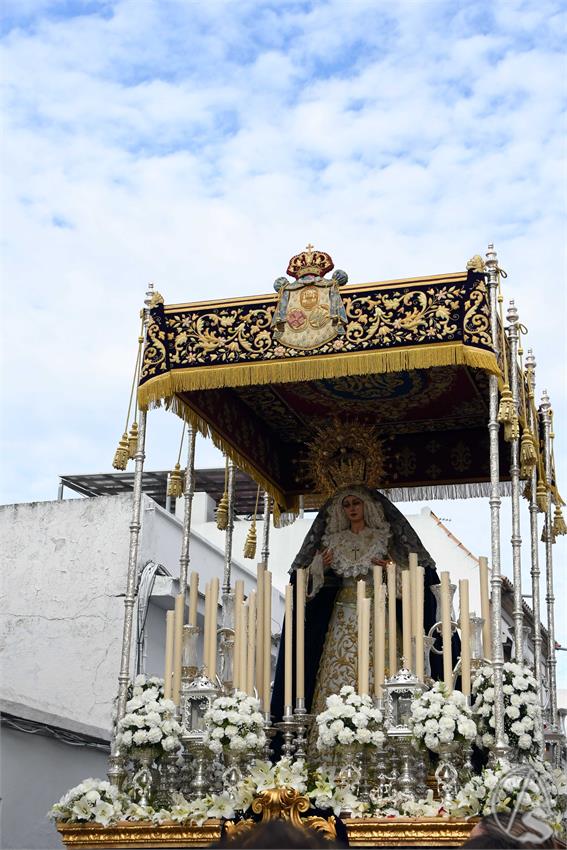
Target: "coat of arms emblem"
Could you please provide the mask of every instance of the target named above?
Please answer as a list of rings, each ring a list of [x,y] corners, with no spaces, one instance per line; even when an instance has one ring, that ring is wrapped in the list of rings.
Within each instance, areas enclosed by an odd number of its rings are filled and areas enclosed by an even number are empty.
[[[296,280],[291,281],[285,277],[278,278],[273,285],[279,296],[272,322],[275,339],[278,343],[291,348],[309,350],[315,349],[344,334],[347,321],[346,313],[339,290],[348,280],[346,272],[337,269],[329,279],[324,275],[335,267],[329,254],[321,251],[315,251],[313,245],[308,245],[304,251],[291,258],[286,272]]]

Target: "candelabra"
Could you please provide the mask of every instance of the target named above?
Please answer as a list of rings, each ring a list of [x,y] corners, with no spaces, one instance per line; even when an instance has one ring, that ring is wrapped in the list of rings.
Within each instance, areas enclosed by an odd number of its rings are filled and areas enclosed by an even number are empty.
[[[181,739],[187,752],[192,756],[193,766],[193,773],[190,784],[189,791],[194,797],[202,797],[206,792],[209,785],[209,774],[207,762],[208,749],[204,743],[205,729],[205,714],[211,707],[214,701],[219,694],[219,689],[202,671],[192,680],[182,679],[180,703],[182,732]]]
[[[307,746],[309,729],[314,719],[314,715],[308,714],[305,707],[305,701],[303,697],[296,700],[296,706],[294,714],[294,719],[296,732],[295,741],[295,757],[298,759],[306,759],[307,753]]]
[[[403,667],[395,675],[385,680],[383,687],[385,727],[388,739],[395,751],[398,762],[398,768],[395,779],[398,791],[403,794],[409,799],[416,799],[418,790],[416,778],[416,761],[419,756],[414,749],[412,743],[412,732],[409,724],[411,713],[411,703],[418,698],[425,689],[425,684],[419,681],[411,671]]]

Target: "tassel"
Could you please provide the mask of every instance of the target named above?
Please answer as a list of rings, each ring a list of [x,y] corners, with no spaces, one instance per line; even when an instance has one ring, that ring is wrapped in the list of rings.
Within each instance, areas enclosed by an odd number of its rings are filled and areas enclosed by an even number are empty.
[[[504,423],[504,438],[506,442],[511,442],[519,439],[520,435],[520,431],[518,419],[516,418],[511,421]]]
[[[537,484],[536,493],[536,501],[538,512],[545,513],[547,509],[547,489],[544,483],[540,479]]]
[[[505,383],[502,392],[499,407],[497,419],[499,423],[504,424],[512,422],[517,416],[512,394],[508,383]]]
[[[525,486],[523,492],[523,498],[529,502],[531,502],[532,495],[532,491],[531,480],[529,477],[525,484]]]
[[[537,456],[533,437],[530,429],[526,427],[523,431],[521,439],[520,452],[520,463],[521,467],[520,472],[520,477],[525,479],[529,477],[537,461]]]
[[[129,449],[128,436],[127,432],[125,432],[120,440],[113,459],[113,468],[122,471],[126,469],[129,457]]]
[[[547,542],[547,521],[546,521],[542,530],[541,540],[542,544]],[[554,527],[553,525],[551,528],[551,542],[553,545],[556,541]]]
[[[567,526],[564,519],[560,506],[556,505],[555,509],[553,525],[553,532],[554,536],[561,536],[567,534]]]
[[[138,423],[134,421],[131,426],[129,435],[128,439],[128,443],[129,459],[133,459],[137,450],[138,436]]]
[[[180,464],[176,463],[175,467],[170,474],[169,482],[167,491],[167,495],[173,498],[177,498],[183,495],[183,473],[180,468]]]
[[[244,545],[243,554],[245,559],[254,559],[256,555],[257,542],[256,525],[256,521],[254,520],[249,529]]]
[[[218,529],[222,531],[226,530],[228,526],[228,494],[226,489],[216,508],[216,524]]]

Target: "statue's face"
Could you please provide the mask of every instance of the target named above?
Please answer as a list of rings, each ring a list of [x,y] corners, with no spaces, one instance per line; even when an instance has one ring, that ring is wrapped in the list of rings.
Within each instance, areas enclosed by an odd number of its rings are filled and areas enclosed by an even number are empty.
[[[350,523],[365,519],[364,518],[364,504],[362,499],[355,495],[348,495],[343,498],[342,503],[341,503],[346,516]]]

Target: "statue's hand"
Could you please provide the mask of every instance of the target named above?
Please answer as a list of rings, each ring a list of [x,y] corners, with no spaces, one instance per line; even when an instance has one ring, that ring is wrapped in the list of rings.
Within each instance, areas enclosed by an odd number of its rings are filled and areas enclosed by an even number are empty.
[[[322,555],[323,565],[326,567],[331,567],[333,560],[333,551],[330,549],[326,549]]]

